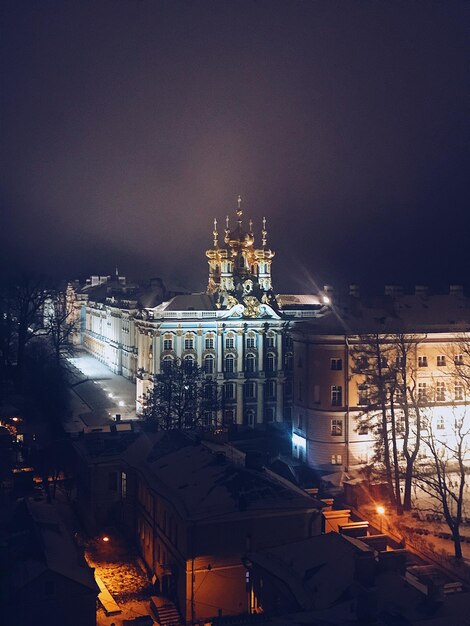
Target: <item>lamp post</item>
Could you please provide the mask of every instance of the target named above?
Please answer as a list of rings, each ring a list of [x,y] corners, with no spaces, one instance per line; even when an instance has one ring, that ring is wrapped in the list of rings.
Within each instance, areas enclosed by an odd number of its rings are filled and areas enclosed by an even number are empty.
[[[385,513],[385,509],[382,505],[378,505],[376,508],[376,512],[378,513],[380,520],[380,534],[382,534],[383,528],[383,517]]]

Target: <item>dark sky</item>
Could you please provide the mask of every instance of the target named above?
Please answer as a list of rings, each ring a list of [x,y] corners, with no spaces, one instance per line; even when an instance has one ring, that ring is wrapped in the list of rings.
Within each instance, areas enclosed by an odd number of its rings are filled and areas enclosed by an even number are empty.
[[[312,284],[454,283],[469,280],[469,49],[470,3],[453,1],[265,0],[162,1],[150,0],[2,0],[1,23],[0,261],[8,267],[32,267],[37,271],[70,277],[112,272],[117,262],[122,273],[132,276],[159,276],[199,289],[205,287],[207,272],[205,249],[211,245],[212,219],[232,212],[241,193],[246,217],[268,218],[269,241],[277,253],[273,270],[277,291],[308,291]]]

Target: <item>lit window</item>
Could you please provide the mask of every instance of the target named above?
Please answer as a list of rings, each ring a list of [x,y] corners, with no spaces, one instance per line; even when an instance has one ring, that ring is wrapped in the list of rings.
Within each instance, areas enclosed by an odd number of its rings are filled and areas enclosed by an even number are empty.
[[[440,416],[437,418],[436,427],[439,430],[444,430],[445,428],[445,421],[443,416]]]
[[[227,349],[233,349],[235,346],[235,339],[233,334],[228,334],[225,341],[225,345]]]
[[[342,406],[342,386],[336,385],[335,385],[331,387],[331,402],[332,406]]]
[[[419,356],[418,359],[418,367],[427,367],[428,365],[427,356]]]
[[[256,358],[254,354],[247,354],[246,359],[245,368],[246,372],[254,372],[255,370]]]
[[[255,345],[256,339],[254,334],[250,334],[247,336],[246,343],[246,347],[250,349],[251,347],[251,349],[255,348]]]
[[[455,386],[454,392],[456,401],[463,401],[464,399],[464,391],[462,383],[456,383]]]
[[[446,357],[443,355],[438,355],[437,358],[437,366],[445,366],[446,364]]]
[[[368,435],[369,431],[368,425],[365,423],[360,423],[357,429],[358,435]]]
[[[368,393],[369,389],[367,384],[362,384],[358,386],[358,405],[367,405],[368,403]]]
[[[446,398],[445,395],[445,383],[440,381],[439,380],[436,384],[436,401],[439,402],[444,402]]]
[[[233,355],[227,355],[225,358],[225,372],[229,373],[233,373],[235,370],[235,359]]]
[[[427,384],[424,382],[420,382],[422,383],[418,383],[418,401],[422,402],[426,402],[427,400]]]
[[[214,336],[212,335],[207,335],[205,338],[205,349],[214,349]]]
[[[332,358],[331,361],[330,369],[336,371],[341,371],[342,369],[342,359],[340,358]]]
[[[340,419],[332,419],[331,422],[331,435],[334,436],[342,436],[343,432],[343,421]]]
[[[341,465],[342,463],[342,455],[338,454],[331,456],[331,464],[334,465]]]
[[[184,340],[184,349],[186,350],[190,350],[194,349],[194,336],[190,334],[191,335],[187,335]]]
[[[214,370],[214,357],[211,355],[209,355],[205,357],[204,362],[204,370],[206,374],[213,374]]]

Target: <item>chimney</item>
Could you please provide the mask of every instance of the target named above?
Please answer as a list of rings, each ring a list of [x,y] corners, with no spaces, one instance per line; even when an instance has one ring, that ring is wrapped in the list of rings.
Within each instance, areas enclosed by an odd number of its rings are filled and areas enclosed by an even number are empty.
[[[351,284],[350,286],[349,284],[349,295],[353,297],[358,298],[360,297],[359,285],[355,284]]]

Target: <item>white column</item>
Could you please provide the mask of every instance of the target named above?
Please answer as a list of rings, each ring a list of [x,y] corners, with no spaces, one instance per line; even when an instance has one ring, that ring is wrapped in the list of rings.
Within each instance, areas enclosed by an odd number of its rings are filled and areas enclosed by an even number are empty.
[[[244,412],[243,407],[243,399],[244,379],[240,379],[236,381],[236,397],[237,401],[236,410],[236,424],[243,424],[243,416]]]
[[[159,374],[161,366],[161,347],[162,337],[160,331],[156,331],[154,336],[153,349],[153,356],[154,354],[153,362],[153,368],[154,374]]]
[[[175,344],[175,348],[176,356],[177,358],[181,358],[182,352],[182,338],[183,332],[180,328],[176,331]]]
[[[223,344],[223,330],[220,328],[216,328],[216,367],[216,373],[218,374],[222,373],[223,368],[222,366]]]
[[[276,414],[275,421],[283,421],[284,417],[283,413],[284,405],[284,381],[277,379],[276,398]]]
[[[265,330],[261,329],[258,332],[258,339],[257,343],[258,351],[258,369],[260,372],[264,370],[264,358],[263,360],[264,352],[264,331]]]
[[[256,422],[261,424],[264,420],[264,380],[257,380],[257,413]]]
[[[237,363],[237,372],[244,372],[244,330],[239,328],[236,332],[236,346],[238,354]]]
[[[197,364],[200,368],[202,365],[202,354],[204,347],[203,343],[204,341],[203,333],[203,329],[198,329],[197,331],[195,344]]]

